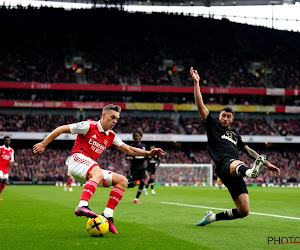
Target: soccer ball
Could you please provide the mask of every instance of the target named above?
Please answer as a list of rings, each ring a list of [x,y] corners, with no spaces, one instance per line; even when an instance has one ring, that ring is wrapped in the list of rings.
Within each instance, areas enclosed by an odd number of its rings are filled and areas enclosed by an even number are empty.
[[[104,216],[100,215],[97,217],[92,219],[91,217],[87,222],[87,230],[91,236],[96,237],[101,237],[105,235],[108,232],[109,228],[109,224],[107,220]]]

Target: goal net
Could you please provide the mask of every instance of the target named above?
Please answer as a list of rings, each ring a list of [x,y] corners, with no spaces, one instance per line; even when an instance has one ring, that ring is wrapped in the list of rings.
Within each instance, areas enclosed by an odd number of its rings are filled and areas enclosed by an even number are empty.
[[[182,186],[186,185],[191,186],[213,186],[213,164],[179,164],[173,163],[175,164],[161,163],[157,169],[155,175],[155,183],[159,183],[166,186]]]

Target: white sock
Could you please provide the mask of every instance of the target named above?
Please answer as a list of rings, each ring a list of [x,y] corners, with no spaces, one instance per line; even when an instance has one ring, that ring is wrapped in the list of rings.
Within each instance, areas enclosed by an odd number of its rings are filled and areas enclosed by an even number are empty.
[[[137,198],[133,199],[137,201],[139,199]]]
[[[104,210],[104,212],[103,212],[105,217],[110,218],[108,217],[113,217],[114,210],[110,208],[106,207]]]
[[[78,207],[88,206],[88,201],[81,200],[79,203]]]
[[[251,177],[252,169],[248,169],[245,174],[247,175],[245,176]]]
[[[211,217],[210,215],[209,222],[213,222],[216,221],[216,214],[213,214]]]

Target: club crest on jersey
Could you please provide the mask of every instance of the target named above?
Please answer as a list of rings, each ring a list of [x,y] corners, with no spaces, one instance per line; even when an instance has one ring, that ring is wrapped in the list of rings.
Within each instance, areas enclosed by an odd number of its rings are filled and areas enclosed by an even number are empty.
[[[104,141],[104,145],[107,146],[108,142],[109,141],[105,139]]]
[[[229,136],[227,137],[232,138],[232,132],[230,131],[226,131],[226,136]]]

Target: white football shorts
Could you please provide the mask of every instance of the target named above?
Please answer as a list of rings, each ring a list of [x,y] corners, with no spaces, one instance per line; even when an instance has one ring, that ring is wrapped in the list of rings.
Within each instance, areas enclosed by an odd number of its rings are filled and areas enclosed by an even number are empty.
[[[9,176],[9,174],[4,174],[3,171],[0,170],[0,179],[6,179],[7,180]]]
[[[80,153],[73,153],[75,154],[71,155],[68,163],[68,172],[74,177],[76,181],[84,184],[87,180],[89,173],[95,165],[99,165],[97,162],[86,156]],[[113,172],[111,171],[101,169],[102,172],[104,176],[104,180],[97,185],[100,186],[107,187],[112,186],[112,176]]]

